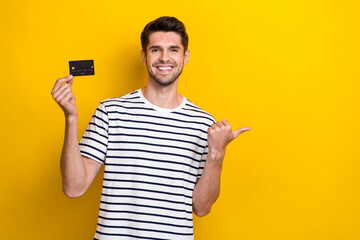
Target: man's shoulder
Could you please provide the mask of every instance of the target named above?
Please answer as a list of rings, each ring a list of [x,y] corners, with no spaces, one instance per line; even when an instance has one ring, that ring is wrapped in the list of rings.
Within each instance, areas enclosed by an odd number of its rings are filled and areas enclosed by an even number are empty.
[[[136,90],[132,92],[118,97],[109,98],[102,101],[101,102],[102,105],[107,106],[119,105],[135,103],[133,104],[140,103],[140,101],[139,90]]]
[[[211,124],[216,122],[214,117],[211,114],[204,110],[200,107],[192,102],[188,99],[186,99],[186,101],[185,106],[181,109],[185,112],[184,113],[197,118],[201,118],[205,121],[209,123],[211,126]]]

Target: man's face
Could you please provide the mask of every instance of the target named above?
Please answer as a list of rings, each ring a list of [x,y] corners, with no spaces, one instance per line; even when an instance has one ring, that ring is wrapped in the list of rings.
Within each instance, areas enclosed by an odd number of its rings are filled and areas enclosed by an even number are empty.
[[[167,86],[178,80],[183,68],[184,64],[186,65],[190,54],[188,50],[184,53],[183,45],[181,43],[181,39],[180,35],[174,32],[153,32],[149,37],[149,43],[147,47],[147,53],[141,52],[143,62],[146,64],[148,73],[150,78],[158,84],[163,86]]]

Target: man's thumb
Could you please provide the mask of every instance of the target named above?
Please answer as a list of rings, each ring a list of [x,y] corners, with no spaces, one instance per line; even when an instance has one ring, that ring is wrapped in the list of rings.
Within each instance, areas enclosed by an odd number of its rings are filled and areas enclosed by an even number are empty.
[[[67,78],[68,80],[65,82],[71,86],[73,82],[73,75],[68,75]]]
[[[251,128],[247,127],[241,127],[243,128],[239,128],[238,130],[232,132],[233,136],[233,140],[234,139],[240,135],[241,133],[251,130]]]

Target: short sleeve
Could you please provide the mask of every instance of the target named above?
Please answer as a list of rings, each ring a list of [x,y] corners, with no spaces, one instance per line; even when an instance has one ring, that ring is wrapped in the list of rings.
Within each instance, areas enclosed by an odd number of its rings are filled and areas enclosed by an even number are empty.
[[[108,140],[108,129],[109,125],[108,124],[109,120],[106,108],[101,102],[92,117],[90,122],[79,144],[80,148],[81,155],[88,157],[103,164],[105,160],[107,150]]]
[[[208,154],[209,149],[207,144],[206,147],[205,147],[202,155],[201,158],[198,170],[197,178],[201,178],[205,165]],[[212,124],[216,123],[216,121],[213,116],[209,115],[212,117],[209,120],[207,127],[211,127]],[[206,134],[206,138],[207,140],[207,136]],[[203,129],[206,130],[207,132],[207,129]]]
[[[205,165],[208,153],[208,146],[206,146],[202,155],[200,162],[198,171],[197,178],[201,178]]]

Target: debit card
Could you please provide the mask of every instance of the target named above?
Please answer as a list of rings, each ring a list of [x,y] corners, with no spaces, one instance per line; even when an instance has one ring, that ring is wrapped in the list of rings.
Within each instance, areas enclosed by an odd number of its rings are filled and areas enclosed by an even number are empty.
[[[82,60],[78,61],[69,61],[69,66],[70,74],[74,76],[81,76],[90,75],[94,75],[94,61],[92,60]]]

